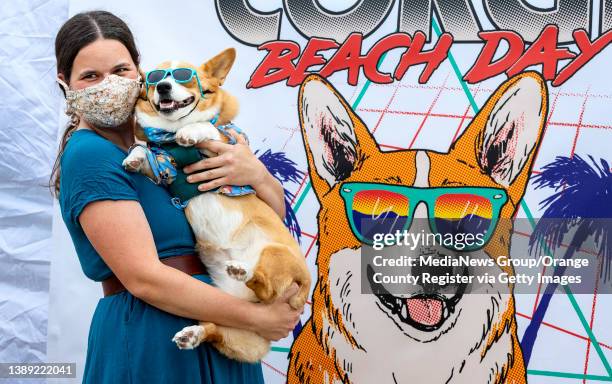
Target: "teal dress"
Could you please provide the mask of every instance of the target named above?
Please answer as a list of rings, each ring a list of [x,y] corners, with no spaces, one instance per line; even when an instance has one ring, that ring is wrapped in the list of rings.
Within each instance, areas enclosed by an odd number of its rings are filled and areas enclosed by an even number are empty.
[[[222,384],[243,383],[263,383],[261,364],[241,363],[222,356],[210,343],[204,343],[192,350],[180,350],[171,339],[174,334],[186,326],[197,324],[196,320],[180,317],[156,308],[125,291],[108,297],[100,298],[91,321],[84,372],[83,383],[108,384],[151,383],[218,383]],[[79,224],[78,218],[84,207],[90,202],[100,200],[132,200],[140,202],[151,228],[158,254],[160,258],[189,253],[194,253],[195,239],[184,214],[171,203],[171,197],[166,189],[157,185],[143,175],[126,172],[121,164],[127,153],[113,143],[90,130],[81,129],[74,132],[67,144],[61,159],[60,195],[59,200],[63,219],[72,238],[83,271],[87,277],[95,281],[101,281],[113,274],[92,246]],[[213,284],[207,274],[193,275],[206,284]],[[108,218],[108,223],[112,226],[112,218]]]

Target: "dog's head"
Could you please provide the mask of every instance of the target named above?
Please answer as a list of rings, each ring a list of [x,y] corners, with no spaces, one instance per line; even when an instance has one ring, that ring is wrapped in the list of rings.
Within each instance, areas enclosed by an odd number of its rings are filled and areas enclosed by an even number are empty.
[[[172,130],[182,124],[187,120],[191,120],[195,117],[199,120],[209,120],[219,112],[222,97],[221,88],[234,62],[236,55],[235,49],[229,48],[197,67],[188,62],[180,61],[164,61],[153,70],[141,75],[146,80],[137,103],[135,113],[140,125]]]
[[[417,284],[403,294],[362,295],[359,277],[361,241],[355,233],[352,215],[363,215],[359,208],[347,209],[344,193],[350,193],[347,182],[368,187],[372,184],[426,188],[450,187],[498,189],[505,198],[499,208],[499,217],[509,219],[513,217],[526,188],[534,157],[542,137],[547,110],[547,88],[541,76],[534,72],[527,72],[509,79],[496,90],[447,153],[419,150],[382,151],[369,130],[344,99],[328,82],[316,75],[309,76],[302,84],[298,99],[300,120],[312,187],[321,206],[318,216],[319,232],[319,247],[317,261],[319,276],[314,298],[313,317],[316,326],[322,329],[332,326],[355,346],[368,348],[367,335],[373,335],[379,343],[390,342],[395,343],[404,336],[419,342],[428,342],[442,337],[458,324],[472,322],[478,341],[489,331],[483,332],[483,324],[493,328],[496,324],[486,318],[494,313],[504,313],[510,287],[485,286],[483,295],[461,295],[465,287],[455,287],[454,291]],[[473,258],[493,258],[508,254],[511,225],[508,220],[500,220],[485,247],[472,252],[460,252]],[[369,194],[361,202],[366,214],[377,220],[385,213],[397,213],[399,198]],[[416,247],[411,256],[432,254],[436,257],[458,256],[445,248]],[[430,219],[437,211],[422,201],[412,208],[415,218]],[[463,274],[484,274],[487,270],[462,270],[456,271],[441,271]],[[494,270],[512,273],[511,268],[503,267],[496,262]],[[431,232],[427,224],[422,231]],[[404,137],[399,130],[396,137]]]

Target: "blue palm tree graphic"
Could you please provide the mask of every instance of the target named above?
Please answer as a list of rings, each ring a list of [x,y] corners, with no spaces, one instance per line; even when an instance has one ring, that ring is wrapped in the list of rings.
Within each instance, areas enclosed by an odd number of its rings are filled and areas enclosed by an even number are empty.
[[[545,210],[541,219],[537,224],[529,242],[529,251],[539,257],[543,252],[550,253],[548,247],[555,249],[559,248],[567,234],[572,232],[573,236],[563,257],[569,260],[591,235],[595,241],[596,251],[601,263],[601,272],[599,277],[606,281],[610,280],[610,269],[612,257],[612,174],[608,162],[601,158],[597,163],[593,157],[589,155],[590,163],[576,154],[572,157],[558,157],[544,167],[542,172],[534,177],[535,188],[553,188],[556,192],[539,203]],[[529,363],[538,332],[558,284],[549,284],[546,289],[523,336],[521,343],[525,365]],[[554,271],[554,276],[561,276],[565,274],[566,267],[557,266]]]
[[[296,239],[300,243],[301,235],[301,230],[294,210],[291,203],[295,195],[284,187],[284,183],[290,182],[299,183],[304,173],[298,169],[296,163],[286,157],[285,152],[272,152],[269,148],[266,151],[258,156],[259,160],[264,164],[272,175],[283,184],[286,211],[285,224]],[[257,155],[259,150],[253,152]]]

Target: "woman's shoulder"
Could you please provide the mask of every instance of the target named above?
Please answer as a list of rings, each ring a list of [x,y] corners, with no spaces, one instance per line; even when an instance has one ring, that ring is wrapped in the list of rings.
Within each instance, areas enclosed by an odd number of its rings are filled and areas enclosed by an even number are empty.
[[[126,156],[126,152],[113,143],[109,140],[88,129],[81,129],[73,132],[65,147],[61,160],[61,165],[64,166],[70,163],[74,163],[78,165],[84,165],[84,163],[99,164],[115,163],[120,165],[122,160]]]
[[[123,168],[122,163],[127,153],[122,149],[107,139],[90,130],[78,130],[73,133],[66,145],[60,161],[61,176],[60,181],[61,187],[71,188],[71,186],[95,185],[116,185],[125,184],[133,190],[133,182],[130,173]]]
[[[85,205],[93,200],[111,199],[115,200],[120,199],[139,200],[138,193],[134,182],[130,173],[123,168],[122,162],[126,155],[125,151],[110,141],[92,131],[80,130],[74,132],[66,145],[60,161],[60,206],[70,214],[76,223],[76,218]]]
[[[107,139],[90,130],[77,130],[72,135],[65,147],[60,160],[60,165],[62,176],[80,178],[90,175],[94,175],[103,176],[110,173],[128,178],[128,172],[123,167],[122,163],[127,155],[125,151]]]

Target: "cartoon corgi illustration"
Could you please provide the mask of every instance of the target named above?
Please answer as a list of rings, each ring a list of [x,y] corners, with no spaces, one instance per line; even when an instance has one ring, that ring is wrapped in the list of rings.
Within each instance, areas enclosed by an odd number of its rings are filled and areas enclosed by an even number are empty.
[[[527,377],[518,338],[512,285],[497,283],[484,285],[478,293],[467,293],[461,285],[451,293],[439,287],[412,285],[403,295],[378,290],[373,294],[362,294],[362,284],[376,285],[370,276],[362,276],[362,248],[371,238],[373,229],[390,229],[377,222],[383,210],[396,216],[393,223],[404,229],[421,222],[414,218],[426,219],[425,232],[445,232],[447,226],[467,218],[486,229],[486,244],[462,251],[462,255],[496,260],[485,266],[463,268],[464,275],[513,273],[512,268],[499,263],[495,257],[509,254],[513,218],[525,192],[535,155],[542,139],[548,109],[548,93],[545,82],[537,72],[525,72],[507,80],[495,91],[447,153],[424,150],[382,151],[367,127],[333,86],[318,75],[310,75],[301,86],[298,98],[299,116],[312,186],[320,205],[318,216],[319,241],[317,258],[318,276],[312,299],[312,315],[292,345],[288,370],[288,383],[415,383],[422,384],[445,383],[526,383]],[[411,256],[433,254],[437,257],[453,257],[457,254],[445,248],[416,247]]]

